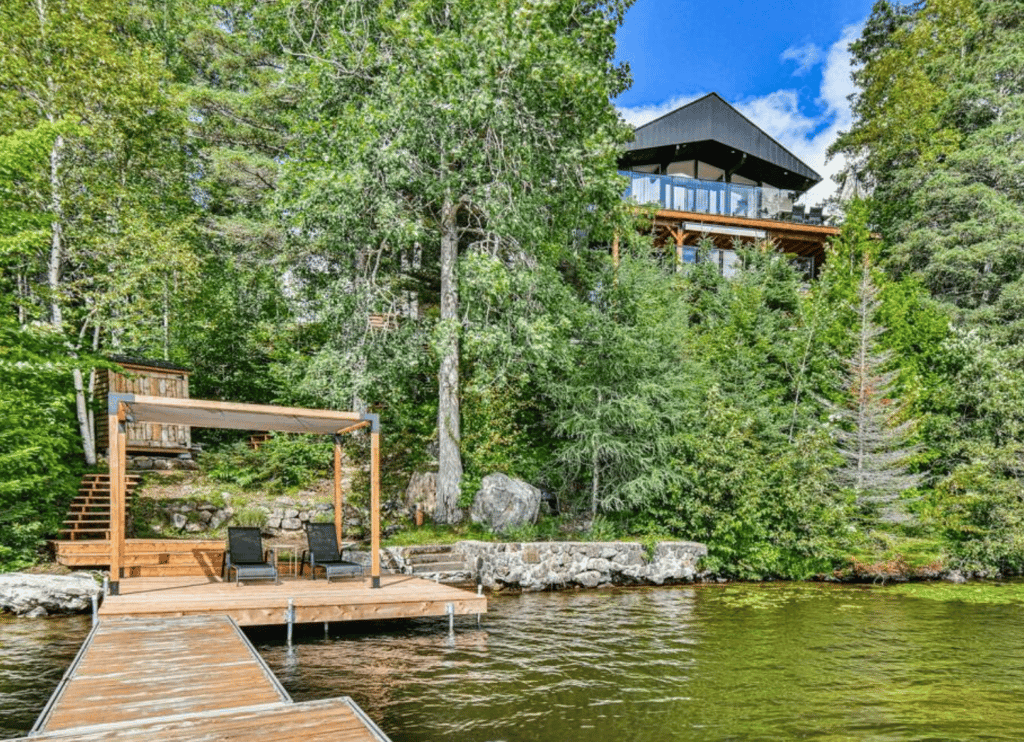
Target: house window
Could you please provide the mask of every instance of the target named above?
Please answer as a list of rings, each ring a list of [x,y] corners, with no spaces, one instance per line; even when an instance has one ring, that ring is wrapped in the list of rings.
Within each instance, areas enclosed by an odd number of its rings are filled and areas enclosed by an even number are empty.
[[[670,163],[666,169],[667,174],[694,178],[696,171],[696,161],[691,160],[679,161]]]

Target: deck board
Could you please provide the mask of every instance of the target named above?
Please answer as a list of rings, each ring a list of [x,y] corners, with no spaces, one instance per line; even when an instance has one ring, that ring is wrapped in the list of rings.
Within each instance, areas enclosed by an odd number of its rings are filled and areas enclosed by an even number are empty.
[[[387,738],[348,697],[295,704],[289,697],[248,640],[228,617],[223,615],[176,618],[109,618],[99,621],[27,740],[65,740],[69,742],[105,742],[160,739],[175,742],[210,740],[278,741],[387,742]]]
[[[171,622],[160,620],[103,620],[63,687],[40,731],[47,731],[227,708],[284,702],[290,700],[242,635],[226,617],[190,617]]]
[[[277,585],[266,582],[251,582],[240,586],[213,578],[194,577],[176,578],[171,577],[135,578],[121,580],[121,595],[106,597],[100,610],[100,617],[167,617],[209,615],[228,615],[241,626],[286,624],[289,599],[293,601],[296,623],[409,618],[446,615],[450,603],[456,616],[487,613],[487,598],[473,592],[406,575],[386,575],[381,578],[381,588],[372,588],[369,579],[327,581],[304,579],[286,579]]]

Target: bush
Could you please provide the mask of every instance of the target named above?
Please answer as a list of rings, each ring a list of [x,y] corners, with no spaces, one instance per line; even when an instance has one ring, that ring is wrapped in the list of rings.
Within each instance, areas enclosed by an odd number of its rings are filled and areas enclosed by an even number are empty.
[[[333,457],[333,443],[321,436],[285,435],[276,435],[257,449],[252,449],[243,442],[237,442],[219,451],[207,453],[203,458],[203,466],[210,478],[219,482],[234,484],[246,489],[263,488],[273,490],[304,486],[316,478],[330,474]]]

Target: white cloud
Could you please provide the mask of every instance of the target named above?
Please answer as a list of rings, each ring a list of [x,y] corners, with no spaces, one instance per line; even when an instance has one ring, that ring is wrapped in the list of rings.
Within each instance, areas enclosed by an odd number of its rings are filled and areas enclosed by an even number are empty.
[[[806,73],[820,61],[822,56],[822,50],[814,43],[809,42],[801,46],[795,47],[791,47],[782,52],[780,59],[784,61],[791,60],[797,62],[797,67],[792,74],[800,76]]]
[[[800,91],[792,89],[781,89],[763,96],[740,101],[730,101],[739,110],[822,176],[822,181],[803,196],[801,203],[812,205],[832,196],[837,188],[831,177],[840,172],[844,163],[840,156],[826,163],[826,152],[841,131],[849,129],[852,119],[848,97],[855,91],[851,76],[851,61],[848,47],[860,34],[862,23],[844,27],[841,37],[824,53],[821,85],[814,103],[819,112],[809,115],[801,112]],[[624,119],[635,127],[652,120],[701,96],[677,96],[662,104],[618,109]]]
[[[619,107],[619,112],[627,123],[635,128],[658,118],[705,95],[706,92],[687,96],[678,96],[659,104],[654,104],[628,108]]]

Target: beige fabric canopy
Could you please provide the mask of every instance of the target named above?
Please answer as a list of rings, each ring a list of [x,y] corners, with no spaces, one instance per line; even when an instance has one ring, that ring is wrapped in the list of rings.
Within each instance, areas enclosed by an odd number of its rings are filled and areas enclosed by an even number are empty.
[[[336,535],[341,544],[343,521],[343,502],[341,490],[341,457],[340,434],[369,426],[371,437],[371,577],[373,587],[380,587],[380,541],[379,444],[380,428],[378,416],[345,411],[335,411],[176,398],[110,393],[108,397],[110,482],[111,486],[111,569],[111,593],[117,595],[122,574],[125,549],[125,527],[126,423],[149,423],[246,430],[321,434],[335,436],[334,457],[334,506]]]

